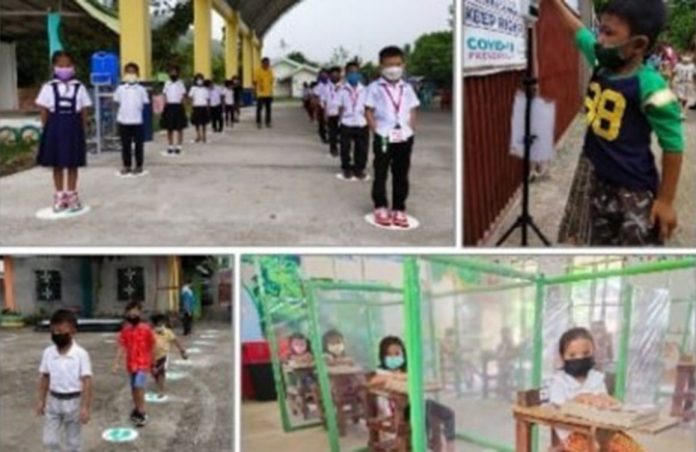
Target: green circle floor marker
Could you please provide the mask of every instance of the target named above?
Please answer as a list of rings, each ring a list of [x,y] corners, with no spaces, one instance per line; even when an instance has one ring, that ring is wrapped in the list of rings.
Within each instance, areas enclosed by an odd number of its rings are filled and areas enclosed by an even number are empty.
[[[166,403],[169,399],[167,395],[164,395],[160,397],[157,393],[153,392],[147,392],[145,395],[145,401],[149,403]]]
[[[111,428],[104,431],[101,438],[108,442],[118,443],[129,442],[133,441],[138,438],[138,433],[135,429],[131,428]]]

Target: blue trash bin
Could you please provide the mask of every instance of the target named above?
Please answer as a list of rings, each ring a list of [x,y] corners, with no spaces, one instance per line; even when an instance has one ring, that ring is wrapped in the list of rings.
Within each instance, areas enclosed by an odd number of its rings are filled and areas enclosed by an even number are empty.
[[[242,93],[242,106],[249,106],[254,104],[255,97],[254,94],[254,90],[252,89],[244,89]]]

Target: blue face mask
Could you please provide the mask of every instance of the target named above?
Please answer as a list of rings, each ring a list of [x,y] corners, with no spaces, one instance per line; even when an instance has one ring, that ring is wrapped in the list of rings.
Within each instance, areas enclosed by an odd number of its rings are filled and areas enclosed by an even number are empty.
[[[353,86],[356,86],[361,80],[361,74],[358,72],[351,72],[347,74],[346,75],[346,79],[349,84]]]
[[[322,83],[326,83],[328,80],[328,76],[326,75],[320,75],[319,78],[319,82]]]
[[[384,363],[388,370],[396,370],[402,367],[404,363],[404,357],[401,355],[398,355],[394,356],[386,356],[384,360]]]

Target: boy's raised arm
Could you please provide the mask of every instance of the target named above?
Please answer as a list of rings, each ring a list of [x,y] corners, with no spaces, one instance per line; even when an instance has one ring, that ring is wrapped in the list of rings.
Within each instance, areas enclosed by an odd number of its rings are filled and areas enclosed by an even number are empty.
[[[574,12],[568,7],[564,0],[545,0],[547,4],[549,4],[556,8],[560,12],[562,19],[562,21],[566,26],[569,30],[575,33],[580,29],[584,27],[584,25]]]

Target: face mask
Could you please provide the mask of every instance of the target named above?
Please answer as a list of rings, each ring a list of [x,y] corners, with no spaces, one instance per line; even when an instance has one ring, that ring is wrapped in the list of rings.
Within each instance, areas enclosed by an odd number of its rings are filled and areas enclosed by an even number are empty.
[[[137,325],[140,321],[140,317],[138,316],[128,316],[127,315],[126,320],[133,325]]]
[[[614,71],[620,69],[630,61],[622,55],[621,49],[631,42],[633,37],[622,44],[611,46],[605,46],[599,43],[595,43],[595,55],[600,65],[610,70]]]
[[[199,80],[195,80],[197,81],[195,82],[197,86],[202,86],[204,83],[204,81],[200,79],[197,79]]]
[[[59,334],[54,333],[50,336],[54,344],[59,348],[64,348],[70,344],[72,340],[71,336],[67,333]]]
[[[328,80],[328,76],[324,75],[320,75],[319,78],[319,82],[322,83],[326,83]]]
[[[594,367],[595,363],[594,358],[591,356],[589,357],[564,361],[564,366],[563,368],[566,373],[574,377],[586,377],[590,370]]]
[[[346,79],[349,84],[353,86],[356,86],[361,80],[361,74],[357,72],[351,72],[346,75]]]
[[[73,78],[75,73],[74,67],[70,66],[71,67],[55,67],[54,70],[54,74],[59,80],[63,81],[67,81]]]
[[[342,354],[344,351],[344,344],[340,343],[336,344],[331,344],[327,346],[328,351],[332,354],[337,356]]]
[[[402,78],[403,72],[403,67],[399,66],[389,66],[391,67],[386,67],[382,70],[382,74],[387,80],[392,81],[397,81]]]
[[[295,345],[297,346],[293,346],[293,350],[294,354],[299,355],[304,354],[307,350],[306,346],[302,345]]]
[[[178,74],[170,74],[169,76],[171,81],[177,81],[179,77]]]
[[[392,370],[396,370],[402,367],[404,363],[404,357],[401,355],[398,355],[394,356],[386,356],[384,362],[385,360],[385,365],[388,369]]]
[[[124,75],[123,80],[127,83],[132,84],[137,82],[138,81],[138,77],[136,74],[130,73],[128,73]]]

